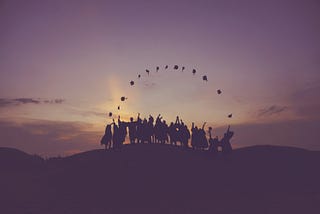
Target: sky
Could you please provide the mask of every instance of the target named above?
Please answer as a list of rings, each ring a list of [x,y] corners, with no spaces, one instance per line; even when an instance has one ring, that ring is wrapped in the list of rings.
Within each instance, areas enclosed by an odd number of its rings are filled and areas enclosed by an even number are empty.
[[[115,119],[119,114],[124,121],[140,113],[144,117],[161,114],[169,122],[179,115],[190,128],[192,121],[200,127],[204,121],[213,127],[214,133],[221,136],[229,124],[236,133],[232,141],[234,148],[267,144],[286,146],[294,146],[311,150],[320,150],[320,143],[316,134],[320,126],[320,2],[316,0],[165,0],[160,1],[146,0],[65,0],[29,0],[0,0],[0,147],[14,147],[33,154],[45,156],[68,155],[87,150],[101,148],[100,143],[106,123],[113,121],[107,114],[112,111]],[[120,102],[120,96],[128,97],[126,101]],[[208,76],[208,82],[202,80],[203,74]],[[173,69],[174,65],[180,65],[178,72]],[[136,81],[134,87],[129,84],[130,80]],[[221,96],[216,93],[217,89],[223,90]],[[150,75],[146,74],[145,69],[150,69]],[[160,67],[159,72],[155,71],[156,65]],[[198,71],[192,76],[193,68]],[[232,112],[233,118],[227,117]],[[182,73],[181,66],[186,67]]]

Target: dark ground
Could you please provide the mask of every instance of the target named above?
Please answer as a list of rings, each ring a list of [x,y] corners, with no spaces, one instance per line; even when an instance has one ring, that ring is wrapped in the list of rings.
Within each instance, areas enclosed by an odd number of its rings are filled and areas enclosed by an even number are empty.
[[[122,151],[113,151],[95,150],[63,158],[57,158],[46,160],[10,148],[0,148],[0,213],[33,214],[41,214],[86,213],[101,214],[136,213],[161,214],[178,213],[187,214],[232,213],[239,214],[292,213],[320,214],[320,152],[315,152],[294,148],[266,146],[256,146],[236,150],[228,156],[219,155],[215,156],[207,152],[188,150],[166,145],[145,145],[125,145]]]

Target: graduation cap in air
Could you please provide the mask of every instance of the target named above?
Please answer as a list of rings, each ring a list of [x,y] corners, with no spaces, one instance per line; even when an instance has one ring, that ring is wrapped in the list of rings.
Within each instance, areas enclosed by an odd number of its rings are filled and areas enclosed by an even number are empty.
[[[208,81],[208,79],[206,75],[205,75],[202,77],[203,81]]]
[[[109,117],[112,117],[112,112],[109,112],[108,116],[109,114]]]
[[[127,98],[123,96],[121,97],[121,101],[125,101]]]
[[[130,81],[130,85],[133,86],[134,85],[134,81]]]
[[[222,92],[219,88],[217,91],[218,94],[221,94]]]
[[[120,110],[120,106],[118,106],[117,109]]]
[[[149,76],[150,71],[147,69],[146,68],[146,72]]]
[[[186,70],[185,69],[184,65],[182,68],[182,71]]]
[[[141,75],[139,73],[138,78],[141,78]]]
[[[168,69],[168,65],[167,66],[166,64],[165,69]]]
[[[194,76],[196,73],[196,69],[192,69],[194,70],[192,72]]]
[[[230,114],[229,113],[228,118],[232,118],[232,116],[234,115]]]
[[[174,65],[174,69],[176,70],[180,67],[178,65]]]
[[[159,66],[157,66],[156,69],[157,73],[159,70]]]

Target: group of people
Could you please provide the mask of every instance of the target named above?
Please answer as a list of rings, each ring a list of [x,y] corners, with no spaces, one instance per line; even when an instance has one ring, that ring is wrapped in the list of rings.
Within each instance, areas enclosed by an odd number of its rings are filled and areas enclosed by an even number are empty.
[[[225,153],[232,151],[230,140],[235,132],[230,131],[230,125],[220,141],[218,137],[212,138],[212,127],[208,128],[209,139],[207,139],[205,128],[206,123],[200,128],[196,126],[192,122],[191,134],[186,124],[177,116],[176,121],[171,122],[169,126],[159,113],[156,119],[155,119],[150,115],[148,119],[141,119],[139,113],[135,122],[133,117],[131,117],[129,122],[123,122],[119,115],[117,123],[113,120],[112,124],[107,124],[104,135],[101,140],[101,144],[105,146],[106,149],[120,149],[126,139],[127,134],[129,134],[129,138],[130,144],[154,143],[165,144],[169,144],[186,148],[190,147],[196,150],[207,150],[213,152],[221,151]],[[189,144],[190,137],[192,142]]]

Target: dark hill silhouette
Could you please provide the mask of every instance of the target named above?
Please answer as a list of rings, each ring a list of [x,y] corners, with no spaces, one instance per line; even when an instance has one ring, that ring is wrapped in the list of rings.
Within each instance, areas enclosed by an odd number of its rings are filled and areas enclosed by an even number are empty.
[[[140,213],[272,213],[320,213],[320,174],[319,170],[320,158],[320,152],[314,152],[295,148],[267,146],[256,146],[234,150],[230,155],[224,156],[220,154],[215,156],[207,152],[181,148],[158,144],[139,144],[137,145],[125,145],[121,151],[94,150],[63,158],[54,158],[41,162],[43,167],[31,164],[26,164],[28,158],[14,158],[14,160],[23,160],[24,170],[19,169],[8,171],[0,167],[0,189],[1,213]],[[33,157],[19,151],[0,148],[0,154],[1,162],[5,162],[9,167],[12,160],[11,154],[23,157],[28,156],[31,161]]]
[[[44,160],[39,156],[35,155],[30,155],[26,153],[16,149],[4,147],[0,147],[0,168],[3,170],[7,170],[11,171],[18,170],[28,170],[33,169],[31,168],[37,169],[43,165],[44,164]]]

